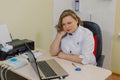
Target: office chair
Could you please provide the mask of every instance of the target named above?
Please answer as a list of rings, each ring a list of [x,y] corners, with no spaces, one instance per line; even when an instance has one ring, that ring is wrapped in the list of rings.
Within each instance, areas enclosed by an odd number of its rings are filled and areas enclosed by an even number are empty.
[[[83,24],[83,26],[86,28],[87,28],[93,32],[95,44],[94,47],[94,52],[93,52],[96,58],[97,64],[97,66],[102,67],[103,66],[103,62],[105,57],[106,56],[102,55],[102,35],[101,30],[98,24],[95,23],[90,21],[83,21],[84,26]]]

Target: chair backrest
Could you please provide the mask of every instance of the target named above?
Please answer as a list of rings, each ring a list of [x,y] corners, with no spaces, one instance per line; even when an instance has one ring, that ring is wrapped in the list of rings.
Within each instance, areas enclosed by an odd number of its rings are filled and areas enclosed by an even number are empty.
[[[102,54],[102,35],[101,30],[98,24],[95,23],[90,21],[83,21],[84,25],[82,25],[86,28],[87,28],[93,32],[95,45],[94,46],[94,52],[93,52],[96,57],[96,59],[97,63]]]

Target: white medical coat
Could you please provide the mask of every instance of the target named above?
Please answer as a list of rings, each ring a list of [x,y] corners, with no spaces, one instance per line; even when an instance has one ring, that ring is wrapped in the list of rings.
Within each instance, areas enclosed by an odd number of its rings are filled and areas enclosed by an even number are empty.
[[[91,64],[96,65],[96,59],[93,53],[94,47],[94,40],[92,32],[86,28],[85,28],[81,26],[79,26],[76,31],[71,34],[72,35],[68,34],[64,37],[62,38],[60,47],[62,51],[66,54],[78,54],[80,58],[84,59],[82,60],[82,64]]]

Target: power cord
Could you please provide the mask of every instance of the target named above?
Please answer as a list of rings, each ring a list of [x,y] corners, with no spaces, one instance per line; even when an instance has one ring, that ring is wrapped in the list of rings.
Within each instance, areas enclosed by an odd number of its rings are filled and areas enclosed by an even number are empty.
[[[59,80],[63,80],[63,79],[62,75]]]
[[[3,72],[7,67],[4,63],[1,67],[1,80],[4,80]]]
[[[2,66],[1,64],[1,69],[0,70],[1,70],[0,74],[1,78],[1,80],[7,80],[7,71],[11,69],[11,67],[10,67],[5,64],[3,64]]]
[[[7,80],[7,73],[11,68],[12,67],[7,67],[5,73],[5,80]]]
[[[0,72],[1,80],[3,80],[3,75],[2,74],[4,73],[2,73],[5,66],[5,64],[2,64],[1,67],[0,71],[1,70]]]

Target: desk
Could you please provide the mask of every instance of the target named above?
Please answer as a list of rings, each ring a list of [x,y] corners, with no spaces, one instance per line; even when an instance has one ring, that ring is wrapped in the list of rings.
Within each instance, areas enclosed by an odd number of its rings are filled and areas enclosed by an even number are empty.
[[[72,65],[73,62],[57,58],[58,57],[54,57],[50,56],[51,55],[47,52],[43,51],[42,50],[43,56],[36,60],[39,60],[37,61],[42,60],[51,59],[51,58],[56,60],[69,74],[70,75],[63,80],[105,80],[107,78],[111,75],[111,71],[106,69],[97,67],[92,65],[84,65],[76,63],[74,64],[80,67],[81,69],[81,71],[77,71],[73,70],[76,68]],[[30,65],[29,63],[28,65],[24,66],[24,67],[17,70],[14,70],[15,73],[16,71],[16,73],[21,75],[29,79],[30,80],[39,80],[38,76],[36,74],[33,69]],[[56,78],[55,80],[57,80]]]

